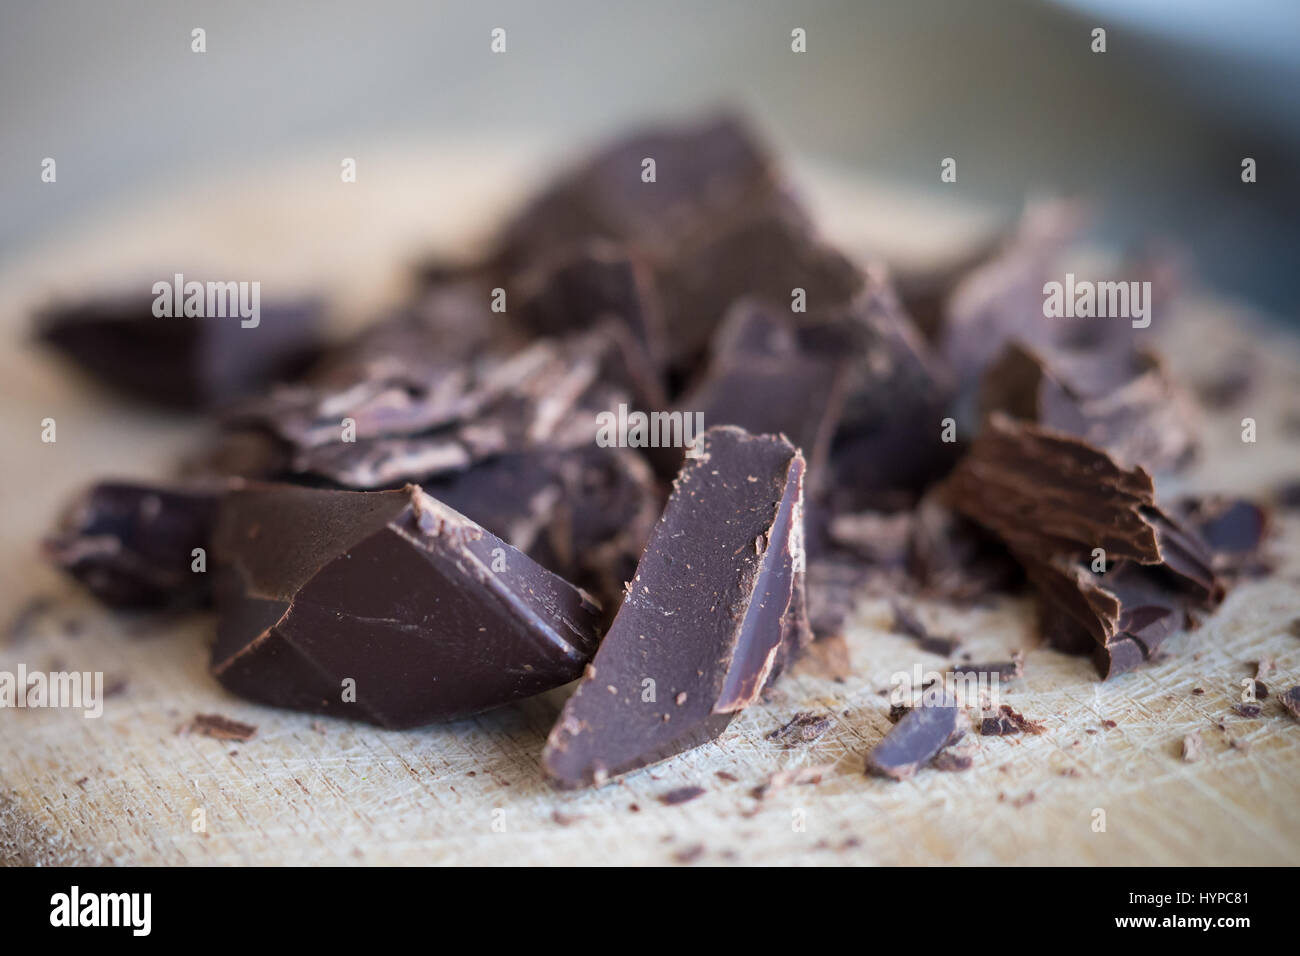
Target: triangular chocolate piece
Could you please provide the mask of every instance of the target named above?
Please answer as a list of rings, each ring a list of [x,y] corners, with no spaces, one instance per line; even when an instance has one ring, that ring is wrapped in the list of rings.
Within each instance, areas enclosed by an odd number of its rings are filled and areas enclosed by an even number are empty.
[[[717,427],[704,434],[697,457],[689,459],[675,483],[673,493],[651,537],[623,603],[595,659],[549,737],[543,760],[549,774],[566,788],[594,784],[688,750],[718,736],[737,712],[750,704],[808,631],[802,616],[802,506],[803,456],[783,437],[755,436],[735,427]]]
[[[405,727],[472,714],[564,684],[578,677],[597,646],[599,613],[588,596],[414,485],[392,492],[339,492],[280,485],[253,485],[230,495],[223,504],[215,539],[219,570],[216,599],[221,617],[212,670],[225,686],[244,697],[270,704],[361,719],[389,727]]]

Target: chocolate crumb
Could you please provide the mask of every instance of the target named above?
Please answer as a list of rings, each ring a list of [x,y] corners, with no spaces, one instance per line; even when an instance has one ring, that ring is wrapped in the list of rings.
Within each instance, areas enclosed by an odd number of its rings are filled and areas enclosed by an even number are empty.
[[[184,730],[195,732],[214,738],[244,742],[254,738],[258,727],[213,714],[197,714]]]
[[[828,730],[832,723],[830,715],[820,715],[804,711],[795,714],[791,720],[767,735],[767,739],[785,743],[788,746],[811,742],[819,737]]]
[[[720,770],[715,773],[715,776],[719,779],[725,782],[738,782],[739,778],[729,772]]]
[[[1007,705],[1001,705],[997,715],[983,717],[980,726],[980,735],[985,736],[1002,736],[1022,733],[1026,733],[1035,735],[1043,733],[1045,728],[1040,723],[1030,720]]]
[[[704,788],[697,786],[686,786],[671,790],[659,796],[659,801],[666,805],[679,805],[694,800],[706,792]]]
[[[1257,702],[1247,701],[1234,706],[1234,711],[1240,716],[1244,718],[1254,718],[1259,717],[1262,711],[1261,705]]]
[[[968,752],[957,751],[950,749],[946,749],[937,753],[930,765],[937,770],[948,772],[962,772],[970,769],[973,763],[972,755]]]
[[[694,844],[690,846],[678,851],[673,854],[673,859],[677,862],[683,864],[689,864],[699,859],[705,852],[705,848],[703,844]]]
[[[1117,727],[1117,723],[1113,720],[1106,719],[1102,721],[1102,726],[1108,729],[1113,729]]]
[[[1191,693],[1198,696],[1203,695],[1205,692],[1204,688],[1198,687],[1193,688]]]
[[[1267,685],[1258,679],[1253,679],[1253,689],[1256,700],[1262,701],[1268,698],[1269,692]]]

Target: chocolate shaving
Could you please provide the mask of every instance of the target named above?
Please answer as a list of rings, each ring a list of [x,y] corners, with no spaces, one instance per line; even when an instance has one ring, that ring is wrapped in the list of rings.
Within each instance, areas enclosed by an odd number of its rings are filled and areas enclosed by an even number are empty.
[[[781,742],[789,746],[811,742],[826,732],[832,724],[832,718],[828,715],[820,715],[809,712],[799,712],[788,722],[767,735],[767,739]]]
[[[188,725],[187,729],[213,738],[243,742],[250,740],[256,735],[258,728],[254,725],[237,721],[215,714],[197,714]]]

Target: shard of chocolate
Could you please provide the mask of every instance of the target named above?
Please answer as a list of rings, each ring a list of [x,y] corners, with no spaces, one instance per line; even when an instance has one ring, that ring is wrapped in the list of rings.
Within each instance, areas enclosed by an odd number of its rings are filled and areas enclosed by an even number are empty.
[[[747,128],[734,117],[722,115],[688,125],[650,128],[617,140],[559,175],[504,229],[493,261],[506,273],[548,256],[554,249],[598,237],[626,243],[655,258],[667,258],[682,237],[708,223],[770,200],[780,190],[772,158]],[[655,163],[652,171],[645,165],[648,158]]]
[[[698,457],[688,459],[651,537],[623,603],[592,664],[552,730],[542,760],[547,771],[564,788],[596,784],[678,754],[718,737],[738,712],[755,701],[792,642],[807,639],[800,604],[803,458],[785,439],[753,435],[731,426],[707,430]]]
[[[975,385],[988,364],[998,356],[1007,342],[1017,339],[1034,345],[1058,340],[1063,330],[1062,320],[1049,320],[1043,314],[1043,284],[1049,280],[1053,261],[1067,243],[1079,234],[1084,214],[1081,206],[1073,202],[1053,201],[1029,206],[1013,236],[1005,244],[1003,250],[966,274],[953,288],[944,307],[942,323],[937,333],[938,351],[951,364],[962,387]]]
[[[745,297],[783,308],[806,325],[838,316],[863,288],[864,279],[857,267],[838,251],[822,241],[800,214],[770,206],[746,210],[742,215],[712,223],[677,250],[673,259],[658,270],[657,281],[664,303],[671,359],[678,368],[692,369],[734,302]],[[794,300],[795,289],[802,293],[801,300]]]
[[[213,673],[230,690],[249,699],[273,705],[364,720],[387,727],[407,727],[477,713],[575,680],[597,647],[599,612],[586,595],[503,541],[414,486],[391,492],[347,492],[255,483],[224,498],[216,529],[218,638],[213,655]]]
[[[842,358],[816,354],[799,347],[794,326],[773,307],[756,300],[741,300],[732,307],[714,339],[712,359],[701,381],[681,398],[678,405],[686,414],[701,413],[707,425],[734,425],[759,434],[783,434],[806,456],[811,482],[829,479],[827,460],[845,398],[847,365]]]
[[[43,542],[48,559],[88,588],[101,602],[114,607],[181,607],[207,604],[212,592],[205,562],[221,488],[210,486],[165,488],[127,482],[101,482],[89,488],[64,512],[55,530]]]
[[[588,445],[573,449],[536,448],[494,457],[427,485],[426,491],[528,555],[544,567],[597,596],[608,618],[618,610],[626,581],[631,579],[662,502],[648,465],[633,449]]]
[[[1196,412],[1191,398],[1176,386],[1155,354],[1143,351],[1119,353],[1032,347],[1012,341],[986,371],[980,398],[983,415],[1002,411],[1013,417],[1082,438],[1112,454],[1121,463],[1139,464],[1156,471],[1174,470],[1188,463],[1196,451]]]
[[[321,344],[323,309],[314,301],[261,307],[254,326],[237,314],[196,317],[189,315],[159,317],[153,314],[154,295],[123,294],[116,297],[52,306],[37,317],[37,337],[104,384],[137,400],[168,407],[196,409],[218,408],[304,369],[316,355]]]
[[[1005,542],[1040,595],[1040,615],[1046,637],[1057,647],[1072,652],[1091,650],[1103,678],[1127,671],[1155,654],[1165,639],[1182,627],[1193,612],[1217,607],[1224,589],[1212,569],[1212,553],[1196,533],[1182,526],[1157,506],[1151,477],[1141,468],[1124,468],[1106,453],[1077,438],[994,413],[943,489],[949,503]]]
[[[1181,521],[1195,530],[1213,552],[1213,567],[1218,574],[1231,578],[1264,574],[1272,570],[1272,563],[1262,552],[1271,529],[1272,518],[1268,510],[1251,501],[1227,497],[1212,496],[1208,497],[1191,497],[1175,502],[1172,509]]]
[[[408,482],[432,482],[494,456],[539,447],[578,448],[594,442],[601,413],[630,400],[630,393],[646,385],[639,376],[642,366],[626,333],[606,323],[564,339],[540,339],[514,354],[489,358],[470,364],[430,362],[394,365],[391,377],[377,368],[373,377],[350,383],[298,383],[278,388],[263,398],[243,403],[228,414],[222,445],[205,463],[212,468],[248,468],[237,472],[241,477],[315,483],[360,490],[392,489]]]
[[[540,335],[558,335],[590,328],[607,318],[614,318],[638,340],[650,358],[656,362],[664,349],[663,319],[648,265],[629,250],[607,241],[594,240],[542,262],[521,276],[518,281],[523,301],[520,312],[523,325]]]
[[[961,725],[961,709],[953,699],[935,694],[935,700],[922,700],[918,705],[906,709],[886,735],[869,753],[866,762],[867,773],[901,780],[914,776],[917,769],[926,765],[944,748],[964,736],[964,729]]]

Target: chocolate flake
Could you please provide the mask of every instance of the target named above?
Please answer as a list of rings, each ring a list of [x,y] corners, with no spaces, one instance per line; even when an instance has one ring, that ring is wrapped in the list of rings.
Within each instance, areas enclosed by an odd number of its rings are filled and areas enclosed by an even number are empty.
[[[1280,696],[1279,700],[1284,709],[1296,719],[1300,719],[1300,686],[1296,686],[1291,688]]]
[[[911,777],[919,767],[926,765],[940,750],[960,737],[965,731],[959,725],[961,710],[950,697],[910,708],[873,749],[867,759],[867,772],[900,780]]]

